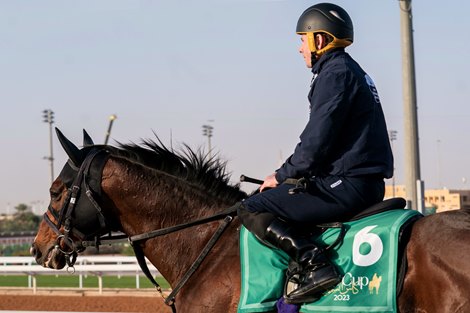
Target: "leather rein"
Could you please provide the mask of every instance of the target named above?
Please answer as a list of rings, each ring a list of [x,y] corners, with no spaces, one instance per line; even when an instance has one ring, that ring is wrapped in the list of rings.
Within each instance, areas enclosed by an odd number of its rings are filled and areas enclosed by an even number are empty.
[[[100,153],[109,153],[104,150],[91,150],[82,163],[74,180],[72,185],[68,190],[65,201],[58,214],[49,203],[48,210],[57,222],[55,224],[50,218],[46,212],[43,219],[58,236],[54,248],[59,250],[65,257],[68,272],[74,273],[74,266],[78,252],[84,251],[86,247],[93,246],[97,248],[101,245],[105,244],[109,245],[115,243],[128,241],[132,246],[139,265],[146,276],[149,279],[163,299],[165,304],[171,307],[173,313],[176,313],[175,300],[177,294],[198,268],[222,235],[236,215],[237,204],[220,213],[204,218],[173,226],[155,230],[133,236],[121,235],[112,235],[110,234],[106,236],[96,235],[93,240],[84,240],[91,237],[91,235],[84,234],[74,227],[73,223],[72,214],[79,200],[80,187],[83,183],[88,200],[93,206],[96,209],[101,231],[109,231],[103,211],[96,200],[87,180],[88,175],[93,159]],[[147,265],[144,253],[140,243],[146,240],[169,234],[181,230],[195,226],[209,223],[218,220],[222,220],[211,238],[206,244],[202,251],[183,276],[169,295],[165,297],[161,288],[152,275]],[[71,233],[80,240],[76,241],[70,237]],[[61,248],[63,244],[68,248]],[[63,225],[63,233],[61,230]]]

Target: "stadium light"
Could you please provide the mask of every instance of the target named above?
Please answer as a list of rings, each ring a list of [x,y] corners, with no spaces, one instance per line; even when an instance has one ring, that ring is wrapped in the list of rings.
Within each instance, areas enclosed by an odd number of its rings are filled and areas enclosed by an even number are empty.
[[[51,184],[53,183],[54,179],[54,171],[53,160],[54,162],[53,153],[53,140],[52,129],[52,125],[54,122],[54,112],[49,109],[45,109],[47,110],[43,110],[43,122],[49,124],[49,156],[45,156],[44,159],[49,160],[50,164]]]

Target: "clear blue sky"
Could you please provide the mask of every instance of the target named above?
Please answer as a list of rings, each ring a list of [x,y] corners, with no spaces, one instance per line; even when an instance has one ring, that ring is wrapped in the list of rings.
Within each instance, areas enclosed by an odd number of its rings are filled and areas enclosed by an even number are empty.
[[[307,95],[311,76],[298,52],[299,38],[294,32],[297,19],[304,9],[317,2],[300,0],[200,0],[196,1],[154,0],[46,1],[0,1],[0,103],[2,111],[1,137],[0,214],[22,202],[34,206],[38,214],[47,203],[50,179],[48,162],[42,158],[48,154],[48,125],[42,122],[42,109],[52,109],[55,113],[56,125],[73,141],[80,145],[82,128],[87,129],[97,143],[104,140],[109,115],[117,114],[110,141],[139,142],[140,138],[153,138],[153,131],[168,145],[172,134],[174,148],[184,142],[193,147],[204,146],[207,138],[202,136],[201,126],[211,119],[214,128],[213,147],[226,160],[235,183],[241,173],[263,178],[279,166],[280,160],[291,153],[307,120],[308,112]],[[446,3],[431,0],[413,2],[418,105],[422,177],[427,187],[470,188],[461,181],[463,177],[470,179],[470,150],[467,137],[470,132],[470,70],[468,37],[470,1],[458,0]],[[355,24],[355,43],[348,50],[375,81],[381,97],[389,129],[398,130],[398,139],[394,142],[397,184],[404,184],[400,22],[398,0],[335,0],[349,12]],[[54,137],[55,170],[57,175],[67,158]]]

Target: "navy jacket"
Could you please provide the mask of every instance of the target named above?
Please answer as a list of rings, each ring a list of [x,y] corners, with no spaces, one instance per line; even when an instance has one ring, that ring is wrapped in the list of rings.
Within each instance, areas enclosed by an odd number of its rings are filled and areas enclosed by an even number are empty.
[[[276,178],[280,184],[287,178],[296,178],[316,176],[345,176],[349,177],[370,176],[388,178],[393,176],[393,158],[385,120],[378,94],[373,81],[353,59],[342,48],[325,54],[315,63],[312,69],[313,75],[311,89],[308,96],[310,103],[310,118],[293,153],[277,171]]]

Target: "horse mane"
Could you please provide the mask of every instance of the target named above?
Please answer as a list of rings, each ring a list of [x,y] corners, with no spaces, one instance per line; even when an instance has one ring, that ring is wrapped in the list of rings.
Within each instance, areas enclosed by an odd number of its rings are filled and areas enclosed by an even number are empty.
[[[187,144],[183,144],[183,148],[175,152],[164,145],[158,137],[156,141],[149,139],[143,139],[141,144],[132,143],[128,144],[118,143],[119,147],[116,151],[112,150],[117,155],[128,159],[133,162],[139,163],[156,170],[164,172],[182,179],[182,180],[195,185],[203,189],[209,194],[220,199],[235,202],[239,201],[247,196],[245,192],[241,191],[238,184],[233,185],[229,184],[230,176],[226,169],[226,162],[221,160],[217,157],[210,157],[200,149],[196,150],[191,149]]]

